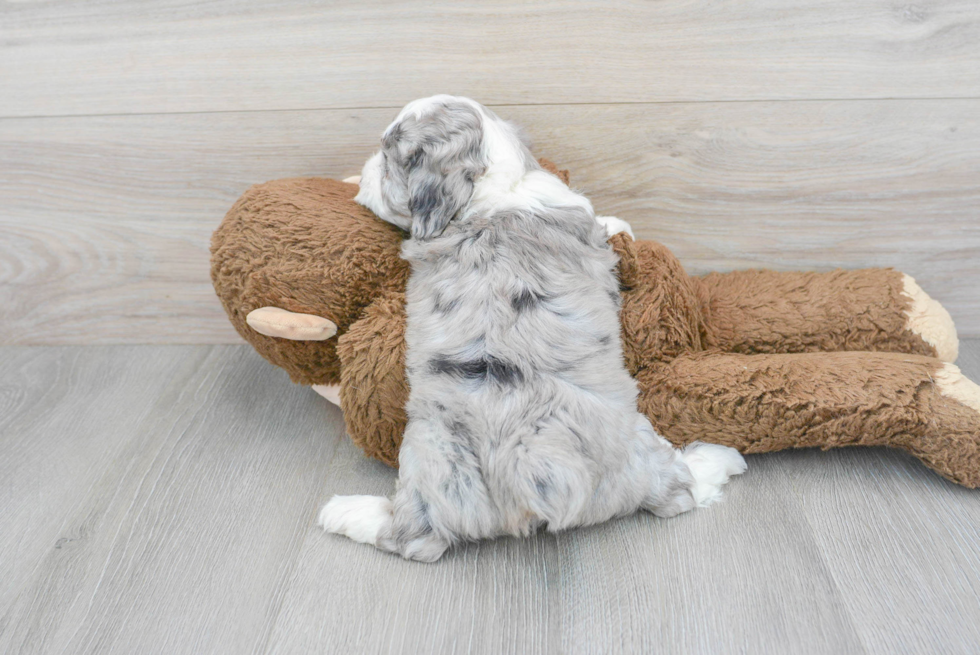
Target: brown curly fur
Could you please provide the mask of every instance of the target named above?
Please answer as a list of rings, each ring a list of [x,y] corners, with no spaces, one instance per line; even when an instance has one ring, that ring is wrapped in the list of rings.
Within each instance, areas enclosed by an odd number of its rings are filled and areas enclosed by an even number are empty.
[[[386,289],[404,289],[409,275],[409,265],[399,258],[400,244],[405,234],[352,201],[358,187],[328,179],[300,178],[280,180],[253,186],[236,202],[212,237],[211,277],[216,291],[235,329],[268,361],[285,369],[296,384],[338,384],[341,380],[341,363],[337,356],[338,340],[296,341],[263,336],[250,328],[245,320],[250,311],[267,305],[295,312],[323,316],[336,323],[342,335]]]
[[[620,257],[624,358],[640,389],[639,407],[666,438],[679,445],[700,440],[732,446],[747,454],[811,446],[886,445],[906,449],[945,477],[970,487],[980,486],[980,413],[941,394],[931,378],[942,366],[933,347],[905,327],[905,311],[911,302],[903,293],[902,273],[888,269],[810,273],[779,273],[761,270],[690,277],[665,245],[616,235],[611,241]],[[358,187],[327,179],[290,179],[254,186],[231,209],[212,239],[212,277],[216,291],[238,332],[268,361],[287,370],[294,383],[341,385],[341,402],[350,436],[367,454],[395,467],[404,424],[408,389],[404,369],[404,291],[409,271],[398,252],[406,235],[353,202]],[[326,317],[338,325],[338,339],[304,342],[264,336],[247,327],[245,315],[263,305]]]

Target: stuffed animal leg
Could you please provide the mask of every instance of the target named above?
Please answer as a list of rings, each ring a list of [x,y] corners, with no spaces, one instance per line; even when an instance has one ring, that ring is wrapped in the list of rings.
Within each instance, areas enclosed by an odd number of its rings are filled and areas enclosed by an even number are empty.
[[[705,346],[728,352],[765,353],[848,351],[884,351],[926,355],[950,362],[956,361],[958,349],[956,329],[948,312],[920,288],[911,277],[893,269],[865,269],[849,271],[840,270],[824,273],[755,270],[709,275],[694,279],[702,304],[706,327]]]
[[[410,393],[405,370],[405,293],[392,291],[379,298],[365,309],[363,318],[353,324],[338,341],[337,350],[342,369],[339,397],[349,435],[366,454],[394,467],[398,467],[398,454],[407,420],[405,408]]]
[[[638,374],[640,408],[663,435],[679,447],[696,439],[734,447],[744,453],[761,453],[793,447],[890,446],[909,451],[942,476],[967,487],[980,487],[980,387],[963,376],[956,366],[930,357],[894,353],[850,352],[756,355],[705,352],[684,354],[671,361],[647,368]]]

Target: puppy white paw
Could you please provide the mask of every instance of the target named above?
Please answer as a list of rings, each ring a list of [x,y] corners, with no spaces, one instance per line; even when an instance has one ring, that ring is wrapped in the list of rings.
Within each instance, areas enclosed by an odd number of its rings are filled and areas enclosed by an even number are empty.
[[[616,234],[623,232],[627,233],[631,239],[635,239],[631,226],[627,222],[615,217],[609,216],[596,216],[596,221],[605,228],[607,234],[607,238],[611,237]]]
[[[357,496],[333,496],[319,513],[318,523],[325,531],[343,535],[357,542],[376,545],[379,531],[392,522],[392,504],[389,498],[377,496],[355,495]]]
[[[748,466],[740,453],[732,448],[714,444],[695,442],[687,446],[682,453],[682,457],[695,479],[695,485],[690,489],[698,506],[705,507],[721,499],[722,495],[721,488],[731,477],[745,472]]]

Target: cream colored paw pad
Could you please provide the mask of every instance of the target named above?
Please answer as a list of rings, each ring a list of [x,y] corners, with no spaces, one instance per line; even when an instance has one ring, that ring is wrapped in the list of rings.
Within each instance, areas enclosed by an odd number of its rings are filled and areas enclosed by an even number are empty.
[[[980,386],[964,376],[958,367],[947,362],[933,377],[936,385],[942,394],[959,402],[980,412]]]
[[[936,350],[938,358],[946,362],[954,362],[958,355],[958,339],[954,323],[946,309],[938,302],[929,297],[916,283],[912,277],[903,275],[903,294],[912,301],[906,313],[908,319],[906,328],[919,336]]]
[[[318,394],[336,406],[340,407],[341,403],[340,396],[340,385],[312,385],[312,389]]]

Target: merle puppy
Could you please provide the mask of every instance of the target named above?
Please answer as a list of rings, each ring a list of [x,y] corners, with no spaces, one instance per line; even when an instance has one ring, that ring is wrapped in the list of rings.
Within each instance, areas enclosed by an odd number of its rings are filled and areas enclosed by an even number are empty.
[[[333,496],[318,517],[323,528],[416,560],[434,562],[454,543],[508,534],[525,536],[544,526],[553,531],[596,523],[644,509],[667,518],[716,500],[729,476],[746,470],[742,457],[732,448],[696,443],[681,452],[657,434],[646,417],[637,411],[635,382],[624,367],[620,338],[617,262],[606,235],[625,228],[618,219],[596,217],[589,201],[538,166],[516,128],[473,100],[438,95],[408,104],[384,133],[381,150],[364,165],[357,201],[411,234],[401,253],[413,266],[407,290],[407,372],[410,390],[396,497]]]

